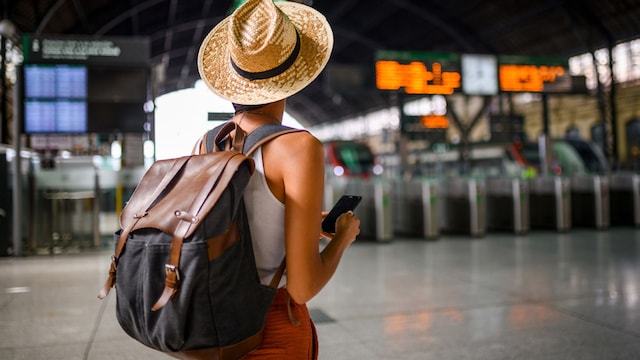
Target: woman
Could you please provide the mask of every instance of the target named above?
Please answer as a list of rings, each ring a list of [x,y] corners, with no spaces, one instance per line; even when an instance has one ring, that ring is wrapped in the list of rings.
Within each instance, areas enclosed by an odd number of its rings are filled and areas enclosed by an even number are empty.
[[[274,302],[267,317],[262,347],[249,354],[247,358],[308,359],[317,358],[315,329],[304,304],[313,298],[328,282],[334,273],[343,253],[359,233],[359,220],[351,211],[338,218],[335,233],[327,246],[320,252],[319,248],[321,220],[327,214],[322,212],[322,196],[324,185],[324,150],[320,141],[307,132],[303,131],[283,135],[265,144],[253,154],[257,169],[244,195],[261,282],[268,285],[286,254],[286,275],[282,280]],[[248,133],[269,122],[281,123],[287,97],[299,92],[318,76],[328,61],[333,43],[332,32],[325,18],[312,8],[298,3],[280,1],[277,5],[271,0],[249,0],[216,26],[206,37],[200,49],[198,60],[200,74],[206,84],[215,94],[234,103],[236,113],[232,120]],[[289,319],[299,319],[300,323],[296,325]]]

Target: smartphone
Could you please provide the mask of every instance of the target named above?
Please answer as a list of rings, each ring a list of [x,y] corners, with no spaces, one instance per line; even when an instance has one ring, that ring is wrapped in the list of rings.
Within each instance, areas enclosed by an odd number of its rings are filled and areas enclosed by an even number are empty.
[[[338,217],[345,212],[354,210],[360,202],[362,198],[361,196],[353,195],[343,195],[336,203],[324,219],[322,223],[322,231],[333,234],[335,233],[335,225]]]

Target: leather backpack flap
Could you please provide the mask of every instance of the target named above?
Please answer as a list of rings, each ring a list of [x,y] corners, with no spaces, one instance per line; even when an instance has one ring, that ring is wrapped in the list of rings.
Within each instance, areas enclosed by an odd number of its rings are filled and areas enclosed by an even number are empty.
[[[147,171],[139,182],[131,196],[122,211],[120,218],[120,227],[123,229],[128,229],[141,217],[145,216],[146,212],[171,182],[182,170],[191,157],[187,156],[184,157],[156,161]]]
[[[153,206],[146,211],[146,215],[138,220],[130,231],[145,228],[154,228],[183,239],[190,236],[215,204],[241,166],[247,166],[251,174],[254,169],[253,160],[237,152],[217,152],[192,156],[181,171],[170,181],[168,186],[154,202]],[[123,213],[121,219],[122,224],[126,221],[123,217],[128,216],[130,221],[134,220],[131,215]],[[184,221],[191,224],[187,227],[179,225]],[[132,195],[132,201],[136,200]]]

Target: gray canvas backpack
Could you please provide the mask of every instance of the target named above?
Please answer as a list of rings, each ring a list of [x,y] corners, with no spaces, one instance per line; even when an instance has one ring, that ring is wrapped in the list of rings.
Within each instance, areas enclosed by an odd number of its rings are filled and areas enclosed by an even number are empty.
[[[121,229],[116,233],[116,244],[108,279],[98,298],[104,298],[112,286],[116,288],[116,317],[121,326],[131,337],[152,348],[183,359],[237,359],[259,346],[266,315],[274,297],[277,285],[284,269],[284,260],[270,287],[260,284],[256,268],[250,232],[242,197],[243,192],[254,170],[253,159],[247,156],[261,145],[277,136],[298,130],[275,124],[264,125],[247,135],[231,121],[206,133],[202,140],[200,154],[158,161],[151,166],[140,181],[120,216]],[[229,137],[235,129],[234,139]]]

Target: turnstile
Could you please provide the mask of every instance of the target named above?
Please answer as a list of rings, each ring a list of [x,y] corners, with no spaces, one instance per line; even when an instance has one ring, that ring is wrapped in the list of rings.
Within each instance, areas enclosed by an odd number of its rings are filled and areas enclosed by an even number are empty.
[[[37,218],[31,223],[43,224],[31,230],[38,241],[35,242],[36,251],[54,254],[65,252],[77,252],[80,248],[91,247],[95,248],[100,247],[99,222],[100,175],[98,169],[88,168],[42,170],[36,173],[36,187],[40,195],[38,199],[40,211],[33,215]]]
[[[11,230],[11,225],[12,219],[10,215],[12,211],[11,206],[11,194],[9,190],[9,165],[5,149],[0,148],[0,256],[8,256],[10,251],[12,235]]]
[[[438,181],[434,179],[417,179],[410,181],[397,181],[393,183],[393,202],[394,206],[393,217],[393,229],[395,234],[406,236],[415,236],[427,239],[433,239],[438,237],[440,233],[438,207]]]
[[[443,180],[442,184],[441,211],[441,228],[443,232],[454,233],[461,233],[473,236],[483,236],[486,232],[486,184],[483,179],[469,178],[458,178],[450,177]]]
[[[571,229],[571,197],[570,182],[569,178],[544,176],[530,179],[530,220],[531,228],[554,229],[558,231],[567,231]]]
[[[360,218],[360,238],[373,239],[379,242],[390,242],[393,238],[391,184],[387,181],[379,180],[351,179],[347,180],[337,179],[331,179],[326,182],[324,201],[326,210],[329,210],[342,194],[359,195],[363,197],[361,202],[354,212]]]
[[[612,226],[640,226],[640,175],[631,173],[618,173],[610,175],[610,221]]]
[[[511,231],[517,234],[522,234],[528,232],[530,227],[529,208],[529,184],[527,180],[516,178],[489,178],[486,180],[487,186],[487,227],[490,230],[507,231]]]
[[[576,175],[571,178],[571,209],[572,226],[577,227],[587,227],[599,229],[609,228],[610,222],[609,178],[605,176],[591,175]]]

